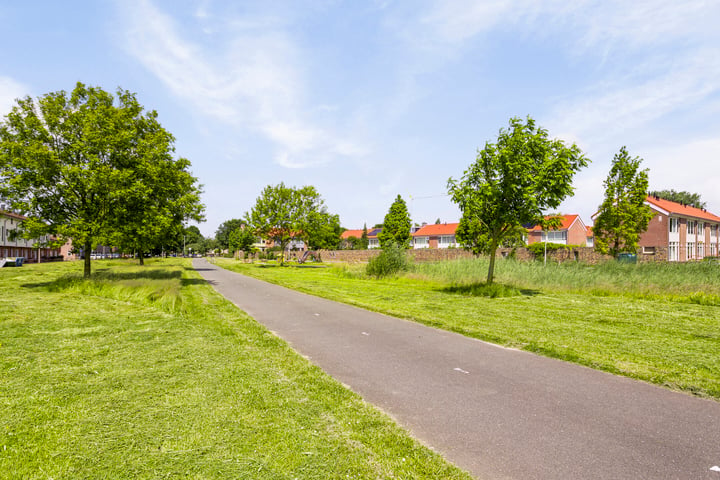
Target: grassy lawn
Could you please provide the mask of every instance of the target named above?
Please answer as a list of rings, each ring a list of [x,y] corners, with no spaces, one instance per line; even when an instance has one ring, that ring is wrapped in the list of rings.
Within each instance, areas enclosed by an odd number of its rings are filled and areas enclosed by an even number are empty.
[[[362,266],[343,265],[326,268],[275,268],[218,258],[217,263],[226,268],[313,294],[419,322],[499,344],[527,350],[704,396],[720,399],[720,266],[711,264],[679,265],[619,265],[615,263],[593,267],[575,264],[541,266],[537,263],[502,261],[497,266],[498,281],[517,291],[517,296],[493,298],[470,295],[477,280],[486,277],[487,262],[481,259],[431,264],[416,264],[411,271],[394,278],[376,279],[365,276]]]
[[[56,478],[247,478],[259,479],[400,478],[470,478],[412,439],[396,424],[292,351],[288,346],[218,295],[191,269],[189,261],[169,260],[140,267],[123,261],[94,261],[94,279],[82,281],[80,262],[0,268],[0,477],[11,479]]]

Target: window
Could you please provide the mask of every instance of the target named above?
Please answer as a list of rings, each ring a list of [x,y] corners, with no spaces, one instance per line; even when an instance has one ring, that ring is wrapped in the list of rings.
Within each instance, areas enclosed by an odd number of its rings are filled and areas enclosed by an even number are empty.
[[[428,242],[429,238],[426,236],[417,236],[419,237],[414,237],[414,243],[416,248],[427,248],[428,246]]]
[[[699,242],[697,246],[697,258],[699,259],[703,259],[705,255],[704,254],[704,244],[703,242]]]
[[[669,242],[668,253],[668,260],[671,261],[678,261],[679,259],[679,243],[677,242]]]
[[[567,243],[567,231],[542,231],[542,240],[540,240],[544,242],[555,243]]]
[[[669,221],[669,229],[670,233],[678,233],[679,231],[679,219],[677,218],[670,218]]]
[[[690,260],[695,259],[695,242],[688,242],[686,246],[686,260]]]
[[[697,233],[700,237],[704,237],[705,235],[705,225],[703,222],[699,222],[697,228]]]
[[[711,243],[710,246],[710,256],[717,256],[718,254],[718,252],[717,243]]]
[[[643,246],[643,248],[642,253],[648,255],[654,255],[655,253],[655,247],[651,246]]]
[[[689,220],[687,223],[687,234],[690,235],[695,235],[696,233],[697,222],[695,221]]]
[[[718,225],[716,224],[710,226],[710,234],[711,238],[717,238],[718,230]]]
[[[455,236],[453,235],[442,235],[444,236],[440,236],[439,243],[440,247],[446,247],[455,244]]]

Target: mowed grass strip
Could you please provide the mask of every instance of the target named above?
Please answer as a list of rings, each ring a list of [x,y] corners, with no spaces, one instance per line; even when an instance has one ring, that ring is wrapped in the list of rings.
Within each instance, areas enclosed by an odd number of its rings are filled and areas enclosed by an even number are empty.
[[[287,345],[222,298],[191,269],[189,261],[150,262],[142,268],[123,261],[96,262],[93,280],[82,280],[80,263],[32,265],[0,271],[0,477],[12,479],[57,478],[217,478],[279,479],[386,478],[471,478],[413,439],[389,419],[292,351]]]
[[[491,298],[461,294],[464,289],[451,287],[466,284],[472,279],[484,278],[486,263],[479,259],[474,269],[465,262],[428,265],[417,264],[413,271],[394,278],[374,279],[362,274],[362,266],[337,266],[328,268],[266,267],[218,258],[217,263],[226,268],[302,291],[503,345],[522,349],[720,400],[720,305],[696,303],[693,298],[708,299],[715,295],[720,269],[717,265],[697,266],[688,265],[688,277],[693,277],[693,269],[715,268],[701,280],[709,283],[709,295],[703,287],[696,289],[678,285],[664,293],[663,281],[648,273],[645,278],[631,265],[619,268],[613,264],[596,270],[583,266],[544,266],[536,263],[500,262],[498,266],[499,279],[511,282],[523,294],[511,297]],[[531,280],[521,281],[507,273],[513,268],[526,273]],[[674,268],[674,281],[682,281],[682,272]],[[577,279],[573,284],[566,280],[571,274]],[[627,269],[629,280],[621,278]],[[662,286],[652,287],[653,280]],[[541,278],[533,284],[532,278]]]

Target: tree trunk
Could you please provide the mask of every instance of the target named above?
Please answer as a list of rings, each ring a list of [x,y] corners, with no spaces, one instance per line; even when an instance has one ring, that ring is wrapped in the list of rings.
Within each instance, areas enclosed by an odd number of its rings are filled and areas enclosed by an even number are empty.
[[[490,261],[486,283],[488,285],[492,284],[493,282],[495,262],[496,257],[497,243],[493,241],[490,248]]]
[[[85,279],[90,278],[91,274],[91,241],[87,239],[84,243],[84,273],[83,275]]]
[[[144,266],[144,254],[143,252],[139,252],[139,265]]]

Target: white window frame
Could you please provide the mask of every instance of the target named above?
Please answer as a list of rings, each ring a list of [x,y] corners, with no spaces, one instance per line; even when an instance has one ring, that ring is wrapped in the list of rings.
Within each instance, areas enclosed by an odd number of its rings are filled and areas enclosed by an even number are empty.
[[[675,217],[670,217],[669,220],[669,232],[672,233],[678,233],[679,231],[679,219]]]
[[[554,230],[549,231],[542,231],[541,241],[544,242],[562,244],[567,244],[567,230],[560,231]]]
[[[668,253],[668,261],[678,261],[679,259],[679,242],[671,241],[673,242],[669,242]]]
[[[429,248],[429,237],[427,236],[418,236],[414,237],[414,248],[417,249],[425,248]]]

